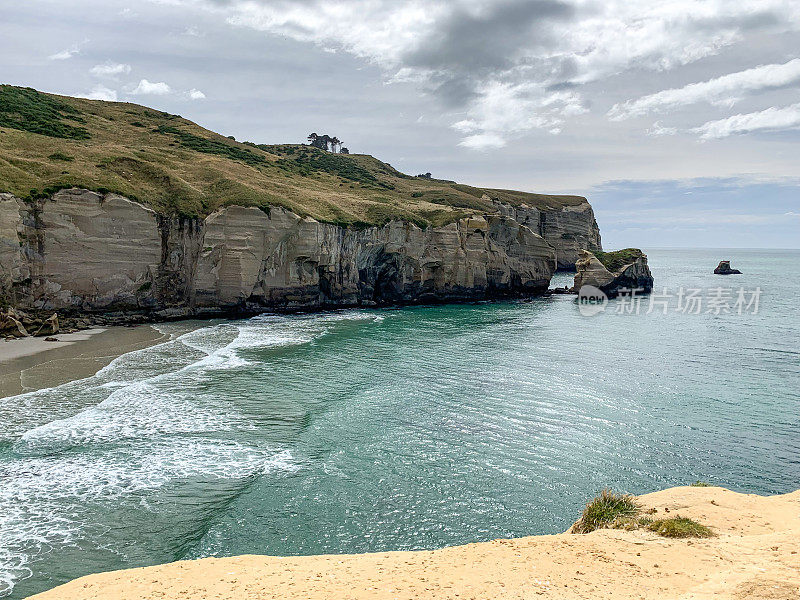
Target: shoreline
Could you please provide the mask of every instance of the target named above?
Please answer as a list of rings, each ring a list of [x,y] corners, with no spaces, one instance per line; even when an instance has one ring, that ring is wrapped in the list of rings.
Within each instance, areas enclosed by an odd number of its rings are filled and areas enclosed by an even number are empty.
[[[96,327],[72,333],[55,335],[59,342],[47,342],[41,337],[29,337],[0,342],[0,399],[11,396],[65,384],[69,382],[90,377],[119,356],[128,352],[142,349],[168,340],[169,336],[158,331],[149,325]]]
[[[253,598],[311,599],[344,598],[355,600],[428,598],[462,600],[470,598],[645,599],[746,599],[794,600],[800,592],[800,491],[771,497],[743,494],[717,487],[676,487],[638,497],[653,515],[689,517],[711,527],[715,537],[702,539],[666,538],[644,530],[601,529],[588,534],[563,533],[475,543],[429,551],[401,551],[354,555],[293,556],[289,557],[246,555],[228,558],[209,558],[88,575],[31,597],[27,600],[138,600],[145,598],[189,598],[196,600],[247,600]]]

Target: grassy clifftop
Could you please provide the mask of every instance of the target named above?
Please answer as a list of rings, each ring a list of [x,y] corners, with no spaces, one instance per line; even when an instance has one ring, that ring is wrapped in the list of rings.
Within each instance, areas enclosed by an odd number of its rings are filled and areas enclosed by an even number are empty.
[[[368,155],[335,155],[304,145],[258,145],[248,142],[241,143],[205,129],[181,117],[134,104],[91,100],[45,94],[29,88],[0,85],[0,189],[27,198],[47,195],[60,188],[76,186],[118,192],[146,204],[163,213],[203,216],[223,205],[282,206],[303,215],[341,224],[380,224],[397,217],[423,226],[444,224],[473,213],[493,210],[491,199],[543,208],[558,208],[583,202],[579,196],[558,196],[471,187],[448,181],[411,177]]]

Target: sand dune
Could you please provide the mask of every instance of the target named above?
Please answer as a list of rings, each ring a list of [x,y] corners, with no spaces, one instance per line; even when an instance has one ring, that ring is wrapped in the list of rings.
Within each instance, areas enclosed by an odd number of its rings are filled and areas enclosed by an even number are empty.
[[[220,559],[212,558],[87,576],[31,598],[38,600],[116,600],[171,599],[212,600],[429,598],[462,600],[551,598],[576,599],[776,599],[797,600],[800,596],[800,492],[770,497],[741,494],[717,487],[678,487],[639,497],[645,507],[657,509],[656,517],[684,515],[712,527],[717,536],[707,539],[667,539],[647,531],[600,530],[586,535],[564,534],[492,541],[431,551],[297,557],[244,556]]]

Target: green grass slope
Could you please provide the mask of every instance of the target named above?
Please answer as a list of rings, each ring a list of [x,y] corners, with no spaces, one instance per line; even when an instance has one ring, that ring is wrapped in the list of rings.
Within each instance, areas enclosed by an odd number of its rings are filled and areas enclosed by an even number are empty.
[[[303,145],[268,145],[239,142],[205,129],[181,117],[134,104],[81,99],[47,94],[28,88],[0,85],[0,189],[23,198],[45,197],[59,189],[76,186],[101,191],[115,191],[171,215],[204,216],[221,206],[234,204],[261,207],[278,206],[328,222],[357,225],[380,224],[398,218],[423,226],[441,225],[471,214],[492,211],[492,199],[542,208],[558,208],[583,202],[579,196],[558,196],[471,187],[447,181],[408,176],[369,155],[336,155]]]

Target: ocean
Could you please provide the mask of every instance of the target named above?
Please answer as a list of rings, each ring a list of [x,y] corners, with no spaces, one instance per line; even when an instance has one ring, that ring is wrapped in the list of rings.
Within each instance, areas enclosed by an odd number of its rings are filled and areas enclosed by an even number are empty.
[[[588,312],[569,295],[523,301],[336,311],[302,315],[264,315],[240,321],[177,322],[158,325],[172,340],[121,356],[90,378],[0,401],[0,597],[18,599],[90,573],[200,557],[249,553],[282,555],[426,549],[498,538],[562,532],[578,517],[584,503],[605,487],[636,494],[702,481],[749,493],[779,494],[800,488],[800,320],[798,314],[800,250],[649,250],[656,288],[652,297],[617,298]],[[724,258],[745,274],[716,277],[711,270]],[[571,274],[556,274],[552,286],[570,284]]]

